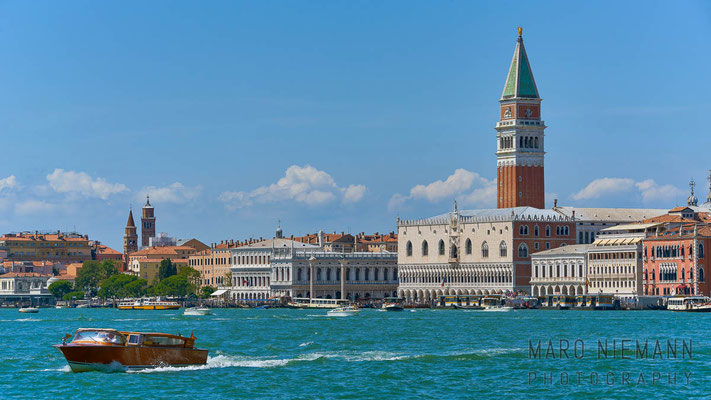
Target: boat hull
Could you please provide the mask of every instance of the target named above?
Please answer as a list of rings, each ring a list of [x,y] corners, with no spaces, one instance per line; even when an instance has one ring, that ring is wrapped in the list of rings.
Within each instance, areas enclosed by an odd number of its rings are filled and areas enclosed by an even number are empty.
[[[207,363],[208,351],[202,349],[134,346],[74,345],[54,345],[57,349],[63,353],[72,371],[79,372],[98,370],[117,370],[150,368],[164,366],[179,366],[202,365]]]

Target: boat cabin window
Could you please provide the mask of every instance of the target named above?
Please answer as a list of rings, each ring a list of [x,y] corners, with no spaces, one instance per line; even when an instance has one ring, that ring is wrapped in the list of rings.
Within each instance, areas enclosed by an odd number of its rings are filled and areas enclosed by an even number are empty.
[[[140,345],[141,343],[141,335],[131,334],[128,339],[128,344],[133,345]]]
[[[143,340],[143,344],[149,346],[183,346],[186,341],[183,339],[178,338],[163,336],[152,336],[146,335]]]
[[[72,341],[74,342],[87,341],[91,341],[99,343],[104,343],[125,344],[126,340],[125,336],[117,332],[105,331],[81,331],[76,333]]]

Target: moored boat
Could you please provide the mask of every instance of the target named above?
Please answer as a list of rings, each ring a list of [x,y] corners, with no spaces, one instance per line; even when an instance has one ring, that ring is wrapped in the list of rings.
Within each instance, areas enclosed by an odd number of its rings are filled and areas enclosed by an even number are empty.
[[[342,307],[347,306],[350,301],[346,299],[335,299],[313,298],[295,298],[286,305],[290,308],[307,309],[312,309],[316,308],[327,309],[333,309]]]
[[[210,315],[211,315],[211,311],[210,308],[204,307],[189,307],[191,308],[186,308],[183,314],[184,315],[189,316]]]
[[[683,297],[673,297],[668,299],[667,304],[667,310],[673,311],[694,312],[711,312],[711,298],[704,296],[687,296]]]
[[[180,304],[176,302],[172,301],[166,301],[158,299],[147,299],[143,298],[141,299],[123,301],[119,303],[118,308],[120,310],[173,310],[181,308]]]
[[[38,313],[39,311],[39,309],[35,307],[23,307],[18,309],[18,312],[23,313]]]
[[[343,317],[356,315],[362,311],[356,306],[344,306],[346,307],[341,307],[329,310],[326,315],[330,316]]]
[[[483,311],[496,312],[501,312],[512,311],[514,307],[503,305],[503,300],[499,297],[485,297],[482,301]]]
[[[95,370],[139,369],[163,366],[179,366],[202,365],[207,363],[208,350],[194,348],[195,336],[186,337],[163,333],[127,332],[109,329],[80,328],[76,332],[71,342],[65,341],[72,335],[67,335],[62,344],[54,345],[65,357],[73,372],[81,372]]]

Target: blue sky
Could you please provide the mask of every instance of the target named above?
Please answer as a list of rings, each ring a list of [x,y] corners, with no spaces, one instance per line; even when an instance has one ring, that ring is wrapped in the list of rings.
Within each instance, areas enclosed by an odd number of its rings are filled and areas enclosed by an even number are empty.
[[[209,242],[271,235],[279,218],[287,235],[318,231],[385,232],[395,229],[395,217],[424,217],[448,211],[454,197],[467,209],[493,206],[492,183],[495,178],[495,132],[498,104],[516,41],[516,26],[523,25],[525,44],[543,103],[543,118],[547,124],[546,193],[564,205],[619,207],[672,207],[685,201],[692,176],[699,184],[697,195],[705,199],[707,192],[710,99],[711,5],[703,2],[532,2],[410,1],[364,2],[342,1],[188,2],[0,1],[0,138],[0,231],[75,229],[120,250],[129,205],[139,208],[147,191],[152,193],[159,231]]]

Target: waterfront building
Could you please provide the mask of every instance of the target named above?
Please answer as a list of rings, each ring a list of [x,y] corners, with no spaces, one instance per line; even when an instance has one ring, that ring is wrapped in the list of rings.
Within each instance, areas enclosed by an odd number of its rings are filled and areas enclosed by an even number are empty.
[[[587,252],[593,245],[576,244],[543,251],[533,254],[531,258],[532,265],[531,294],[535,296],[539,296],[559,294],[564,295],[583,295],[588,293],[586,280],[587,272]]]
[[[398,220],[398,238],[399,242],[398,261],[400,296],[416,302],[430,302],[439,295],[470,294],[482,295],[530,291],[531,271],[531,254],[535,252],[575,244],[575,224],[573,220],[552,210],[545,210],[528,207],[501,209],[458,211],[455,203],[454,210],[449,213],[423,220]]]
[[[41,233],[35,230],[35,233],[26,232],[20,233],[10,233],[0,236],[0,249],[7,252],[7,260],[12,261],[48,261],[66,264],[74,262],[81,262],[93,259],[89,242],[88,236],[75,233],[65,233],[58,231],[54,233]]]
[[[224,286],[229,286],[231,280],[231,254],[230,249],[235,247],[234,242],[228,243],[223,242],[219,244],[214,244],[209,248],[198,252],[188,257],[188,265],[200,273],[200,287],[207,286],[217,287]]]
[[[398,270],[397,253],[385,252],[351,252],[347,253],[323,250],[316,248],[287,248],[276,248],[271,258],[270,293],[272,297],[348,299],[353,301],[367,299],[378,299],[397,296],[398,280]],[[311,276],[312,272],[314,278],[312,287]]]
[[[162,259],[150,258],[132,258],[132,259],[128,267],[128,273],[148,281],[148,285],[152,285],[157,281],[159,274],[159,270]],[[178,268],[188,265],[188,259],[184,258],[171,258],[170,261]]]
[[[9,305],[19,304],[21,302],[30,302],[34,305],[46,305],[51,304],[53,299],[48,289],[48,282],[51,276],[30,272],[11,272],[0,275],[0,304]]]
[[[142,227],[141,232],[141,246],[146,247],[150,246],[150,238],[155,237],[156,231],[156,224],[155,211],[153,207],[150,203],[149,197],[147,194],[146,199],[146,203],[142,209],[142,213],[141,224]]]
[[[124,257],[122,253],[102,244],[98,241],[91,241],[90,243],[92,258],[94,260],[100,261],[109,260],[113,260],[115,264],[120,271],[125,269],[123,265]]]
[[[588,287],[588,292],[592,294],[605,294],[614,295],[622,299],[631,300],[642,294],[642,267],[643,263],[642,250],[642,243],[647,235],[647,231],[656,227],[657,223],[641,223],[637,224],[620,225],[607,228],[600,231],[593,245],[588,251],[588,269],[587,273]]]
[[[232,282],[230,290],[232,298],[239,301],[256,300],[266,300],[270,297],[272,269],[271,264],[273,255],[276,249],[320,249],[318,246],[290,239],[276,238],[257,242],[230,249]]]
[[[558,212],[568,217],[575,219],[576,223],[577,244],[590,244],[594,242],[596,237],[600,230],[617,225],[634,223],[657,216],[666,214],[666,210],[660,209],[611,208],[590,208],[572,207],[568,206],[558,207],[556,199],[553,209]]]
[[[134,261],[136,259],[147,259],[158,260],[169,259],[173,260],[178,259],[186,259],[197,252],[196,248],[189,246],[165,246],[163,247],[149,247],[129,254],[129,263]]]

